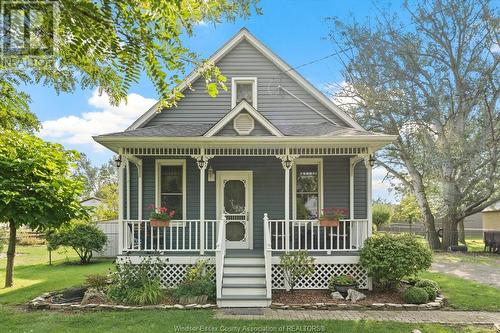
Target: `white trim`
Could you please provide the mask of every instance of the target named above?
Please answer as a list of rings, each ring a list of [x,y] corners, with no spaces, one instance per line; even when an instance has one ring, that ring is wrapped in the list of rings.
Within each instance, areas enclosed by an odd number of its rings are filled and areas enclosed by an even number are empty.
[[[254,37],[247,29],[243,28],[230,40],[225,44],[208,59],[208,63],[216,63],[231,50],[243,40],[246,40],[276,65],[280,69],[294,80],[308,92],[318,99],[319,101],[333,113],[340,117],[344,121],[356,129],[363,129],[359,124],[350,117],[327,97],[275,54],[261,42]],[[158,102],[134,122],[127,130],[137,129],[149,121],[158,111],[161,102]],[[201,76],[202,72],[201,69],[196,69],[185,78],[183,82],[176,87],[174,90],[182,92]]]
[[[323,203],[324,195],[323,190],[324,192],[323,179],[323,158],[298,158],[293,162],[292,175],[292,219],[295,220],[297,219],[296,214],[297,203],[296,200],[296,191],[297,187],[296,180],[297,175],[296,168],[297,165],[318,165],[319,184],[318,193],[319,197],[318,199],[319,203],[318,214],[320,214],[324,206]]]
[[[149,255],[141,254],[139,255],[119,255],[116,259],[117,263],[125,263],[140,264],[144,262],[144,260],[154,258],[163,264],[188,264],[192,265],[197,263],[197,261],[202,260],[207,260],[209,264],[215,264],[215,255],[205,256],[195,256],[163,255],[153,254]]]
[[[126,195],[127,205],[126,210],[127,220],[131,219],[130,218],[130,212],[131,208],[130,201],[130,178],[131,180],[130,173],[130,162],[128,158],[126,158],[126,189],[127,193]]]
[[[118,206],[118,219],[119,223],[118,234],[118,254],[121,254],[123,250],[124,238],[123,234],[123,230],[124,200],[124,188],[123,184],[124,180],[124,172],[123,167],[124,169],[124,162],[118,168],[118,201],[119,199]],[[120,156],[122,154],[122,150],[120,147],[119,152]]]
[[[182,189],[183,193],[182,194],[183,200],[182,207],[183,211],[182,220],[186,220],[187,201],[186,168],[186,159],[156,159],[155,162],[155,206],[159,207],[161,202],[160,188],[161,180],[161,166],[182,166],[182,172],[183,176],[182,183]]]
[[[315,258],[314,265],[322,264],[359,264],[359,256],[351,254],[347,255],[322,255],[316,256],[310,251],[309,253],[311,257]],[[280,256],[272,256],[272,265],[280,264]],[[277,288],[272,288],[275,289]]]
[[[257,77],[232,77],[231,90],[231,108],[233,108],[237,105],[236,100],[237,91],[236,87],[237,83],[251,83],[252,85],[252,106],[256,109],[258,108],[257,97],[257,91],[258,93],[257,84]]]
[[[265,127],[269,132],[278,137],[283,137],[283,134],[268,120],[263,116],[252,106],[245,100],[243,100],[235,107],[221,119],[211,128],[206,132],[202,138],[210,137],[212,139],[217,139],[217,137],[212,137],[216,134],[225,126],[237,115],[244,110]],[[227,138],[226,136],[222,139]],[[240,140],[242,138],[238,137]]]
[[[253,249],[253,208],[253,170],[226,170],[222,171],[216,171],[216,214],[217,220],[221,221],[223,206],[223,180],[228,178],[233,179],[239,179],[244,178],[248,180],[248,183],[246,187],[246,197],[248,213],[247,231],[248,245],[247,249]]]
[[[234,117],[233,123],[233,127],[236,132],[240,135],[248,135],[254,130],[255,126],[255,121],[253,117],[246,113],[241,113]],[[243,129],[238,127],[237,124],[239,118],[243,118],[242,117],[248,118],[249,119],[251,123],[251,127],[248,129]]]

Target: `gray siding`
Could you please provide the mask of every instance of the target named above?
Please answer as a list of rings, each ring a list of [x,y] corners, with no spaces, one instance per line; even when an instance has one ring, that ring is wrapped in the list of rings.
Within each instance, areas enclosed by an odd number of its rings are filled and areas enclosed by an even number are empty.
[[[367,218],[367,170],[363,161],[356,164],[354,171],[354,218],[362,219]]]
[[[221,91],[216,98],[209,97],[206,92],[204,79],[200,78],[192,84],[193,90],[186,90],[184,98],[179,102],[177,107],[165,110],[153,117],[146,126],[177,122],[215,123],[231,110],[231,78],[239,76],[257,77],[258,93],[258,103],[257,110],[273,123],[278,124],[295,124],[324,122],[323,118],[305,106],[298,100],[283,92],[278,90],[277,86],[280,85],[290,91],[298,97],[340,125],[349,126],[334,114],[287,75],[282,72],[268,59],[246,41],[242,41],[216,64],[227,78],[229,91]]]
[[[253,238],[254,248],[263,248],[263,215],[267,212],[270,219],[284,219],[284,173],[280,161],[274,157],[214,157],[209,163],[215,171],[232,170],[253,170]],[[323,165],[324,207],[349,207],[349,157],[324,157]],[[186,214],[187,219],[199,219],[199,171],[193,158],[187,157],[186,162],[187,209]],[[149,205],[155,203],[155,158],[143,158],[143,219],[149,219]],[[366,218],[366,169],[363,163],[358,163],[355,169],[354,182],[355,218]],[[206,219],[216,219],[216,182],[206,181]],[[137,218],[137,172],[134,172],[135,166],[131,165],[131,218]]]

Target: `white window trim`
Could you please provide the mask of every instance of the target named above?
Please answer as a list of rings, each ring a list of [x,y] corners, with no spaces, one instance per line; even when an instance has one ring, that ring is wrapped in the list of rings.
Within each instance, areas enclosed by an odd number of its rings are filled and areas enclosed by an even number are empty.
[[[292,219],[296,220],[297,218],[296,210],[297,206],[296,192],[297,188],[297,174],[296,165],[318,165],[319,185],[318,192],[319,209],[318,214],[321,214],[323,207],[323,197],[324,199],[323,190],[324,186],[323,185],[323,158],[299,158],[294,161],[292,172]]]
[[[231,92],[231,109],[232,109],[237,105],[236,100],[236,84],[239,82],[248,83],[252,83],[252,90],[253,96],[252,101],[252,105],[256,110],[258,105],[257,100],[257,77],[233,77],[232,79]]]
[[[182,192],[183,190],[182,196],[183,202],[182,206],[183,214],[181,220],[186,221],[187,198],[186,191],[187,187],[186,182],[186,163],[185,159],[157,159],[155,162],[155,206],[159,207],[161,203],[161,188],[160,190],[161,182],[161,166],[182,166]],[[183,226],[185,222],[175,223],[175,222],[170,225],[179,226]]]

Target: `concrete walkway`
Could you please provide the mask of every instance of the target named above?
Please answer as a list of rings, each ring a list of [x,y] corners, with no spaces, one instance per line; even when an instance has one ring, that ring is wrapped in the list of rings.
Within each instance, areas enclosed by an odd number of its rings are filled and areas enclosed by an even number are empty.
[[[358,311],[349,310],[343,311],[313,310],[285,310],[264,308],[266,309],[250,309],[246,312],[242,309],[217,309],[215,313],[215,318],[220,319],[234,319],[238,320],[251,319],[276,320],[362,320],[385,321],[392,321],[408,323],[430,323],[447,324],[470,325],[492,325],[496,323],[500,323],[500,312],[462,311],[443,311],[439,310],[427,311],[378,311],[374,310]]]

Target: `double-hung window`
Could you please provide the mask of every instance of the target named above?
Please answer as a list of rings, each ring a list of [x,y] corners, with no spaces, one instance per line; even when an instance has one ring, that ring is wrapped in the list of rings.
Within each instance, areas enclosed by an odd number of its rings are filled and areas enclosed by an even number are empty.
[[[156,206],[166,207],[170,210],[175,210],[174,220],[185,220],[186,204],[186,166],[184,160],[156,160],[156,181],[157,186],[156,193]]]
[[[293,178],[293,188],[294,192],[293,203],[293,207],[294,219],[303,220],[318,219],[322,208],[322,163],[321,159],[297,159],[294,167]]]

